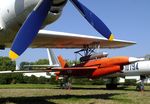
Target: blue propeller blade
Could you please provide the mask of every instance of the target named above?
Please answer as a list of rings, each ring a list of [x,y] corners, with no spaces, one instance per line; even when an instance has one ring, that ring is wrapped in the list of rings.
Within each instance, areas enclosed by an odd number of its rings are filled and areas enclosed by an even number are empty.
[[[77,0],[70,0],[74,5],[80,12],[91,25],[101,34],[105,37],[110,40],[113,40],[114,38],[113,34],[111,32],[105,24],[91,11]]]
[[[48,13],[48,12],[50,9],[52,2],[51,4],[51,0],[40,0],[39,2],[33,10],[29,15],[20,29],[17,34],[13,42],[11,49],[9,53],[9,57],[13,60],[14,60],[24,52],[32,42],[34,38],[35,38],[38,33],[39,29],[41,28],[42,24],[46,17]]]

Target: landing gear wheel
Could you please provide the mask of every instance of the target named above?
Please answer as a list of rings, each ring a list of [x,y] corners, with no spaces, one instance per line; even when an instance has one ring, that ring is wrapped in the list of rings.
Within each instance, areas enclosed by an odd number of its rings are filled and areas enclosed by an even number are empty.
[[[71,89],[72,88],[71,81],[70,82],[69,77],[65,77],[63,81],[62,79],[62,82],[60,84],[60,88],[63,89]]]

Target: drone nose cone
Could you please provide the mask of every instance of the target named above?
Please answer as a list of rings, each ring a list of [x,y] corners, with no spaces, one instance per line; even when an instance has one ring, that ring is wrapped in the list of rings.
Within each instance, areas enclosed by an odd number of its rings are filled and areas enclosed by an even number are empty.
[[[131,63],[139,61],[144,61],[146,59],[142,58],[130,57],[129,58],[129,63]]]

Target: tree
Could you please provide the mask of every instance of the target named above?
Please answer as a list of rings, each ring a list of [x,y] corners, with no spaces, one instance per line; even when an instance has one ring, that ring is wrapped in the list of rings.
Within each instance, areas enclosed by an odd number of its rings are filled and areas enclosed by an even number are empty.
[[[33,84],[38,84],[38,77],[37,77],[33,75],[29,77],[27,76],[25,76],[25,79],[26,83]]]
[[[42,76],[38,78],[38,83],[41,84],[46,84],[48,80],[46,79],[48,78],[46,78]]]
[[[28,62],[21,62],[20,65],[20,70],[24,70],[25,66],[24,68],[24,65],[30,65],[30,63]]]
[[[34,63],[37,65],[46,65],[44,64],[48,65],[49,64],[49,60],[47,59],[40,59]]]
[[[33,69],[37,69],[38,68],[39,69],[43,67],[30,66],[32,67],[28,66],[25,67],[25,65],[48,65],[49,63],[48,59],[39,59],[38,61],[34,62],[21,62],[20,64],[20,68],[21,70],[30,69],[28,70]]]
[[[0,57],[0,71],[13,70],[15,70],[16,64],[16,62],[15,61],[11,61],[8,57]]]

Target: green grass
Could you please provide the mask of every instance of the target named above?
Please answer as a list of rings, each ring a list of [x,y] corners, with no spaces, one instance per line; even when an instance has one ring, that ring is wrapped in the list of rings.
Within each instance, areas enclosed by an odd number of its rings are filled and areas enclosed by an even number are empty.
[[[146,91],[142,92],[135,91],[135,86],[131,86],[126,88],[120,88],[117,90],[107,90],[106,91],[105,86],[89,86],[85,85],[79,86],[73,86],[73,88],[72,90],[68,90],[58,89],[59,88],[55,85],[43,84],[17,84],[13,85],[0,85],[0,104],[150,104],[150,86],[145,86]]]
[[[5,85],[0,85],[0,89],[19,89],[17,88],[22,89],[45,89],[56,88],[56,85],[44,84],[3,84]]]

